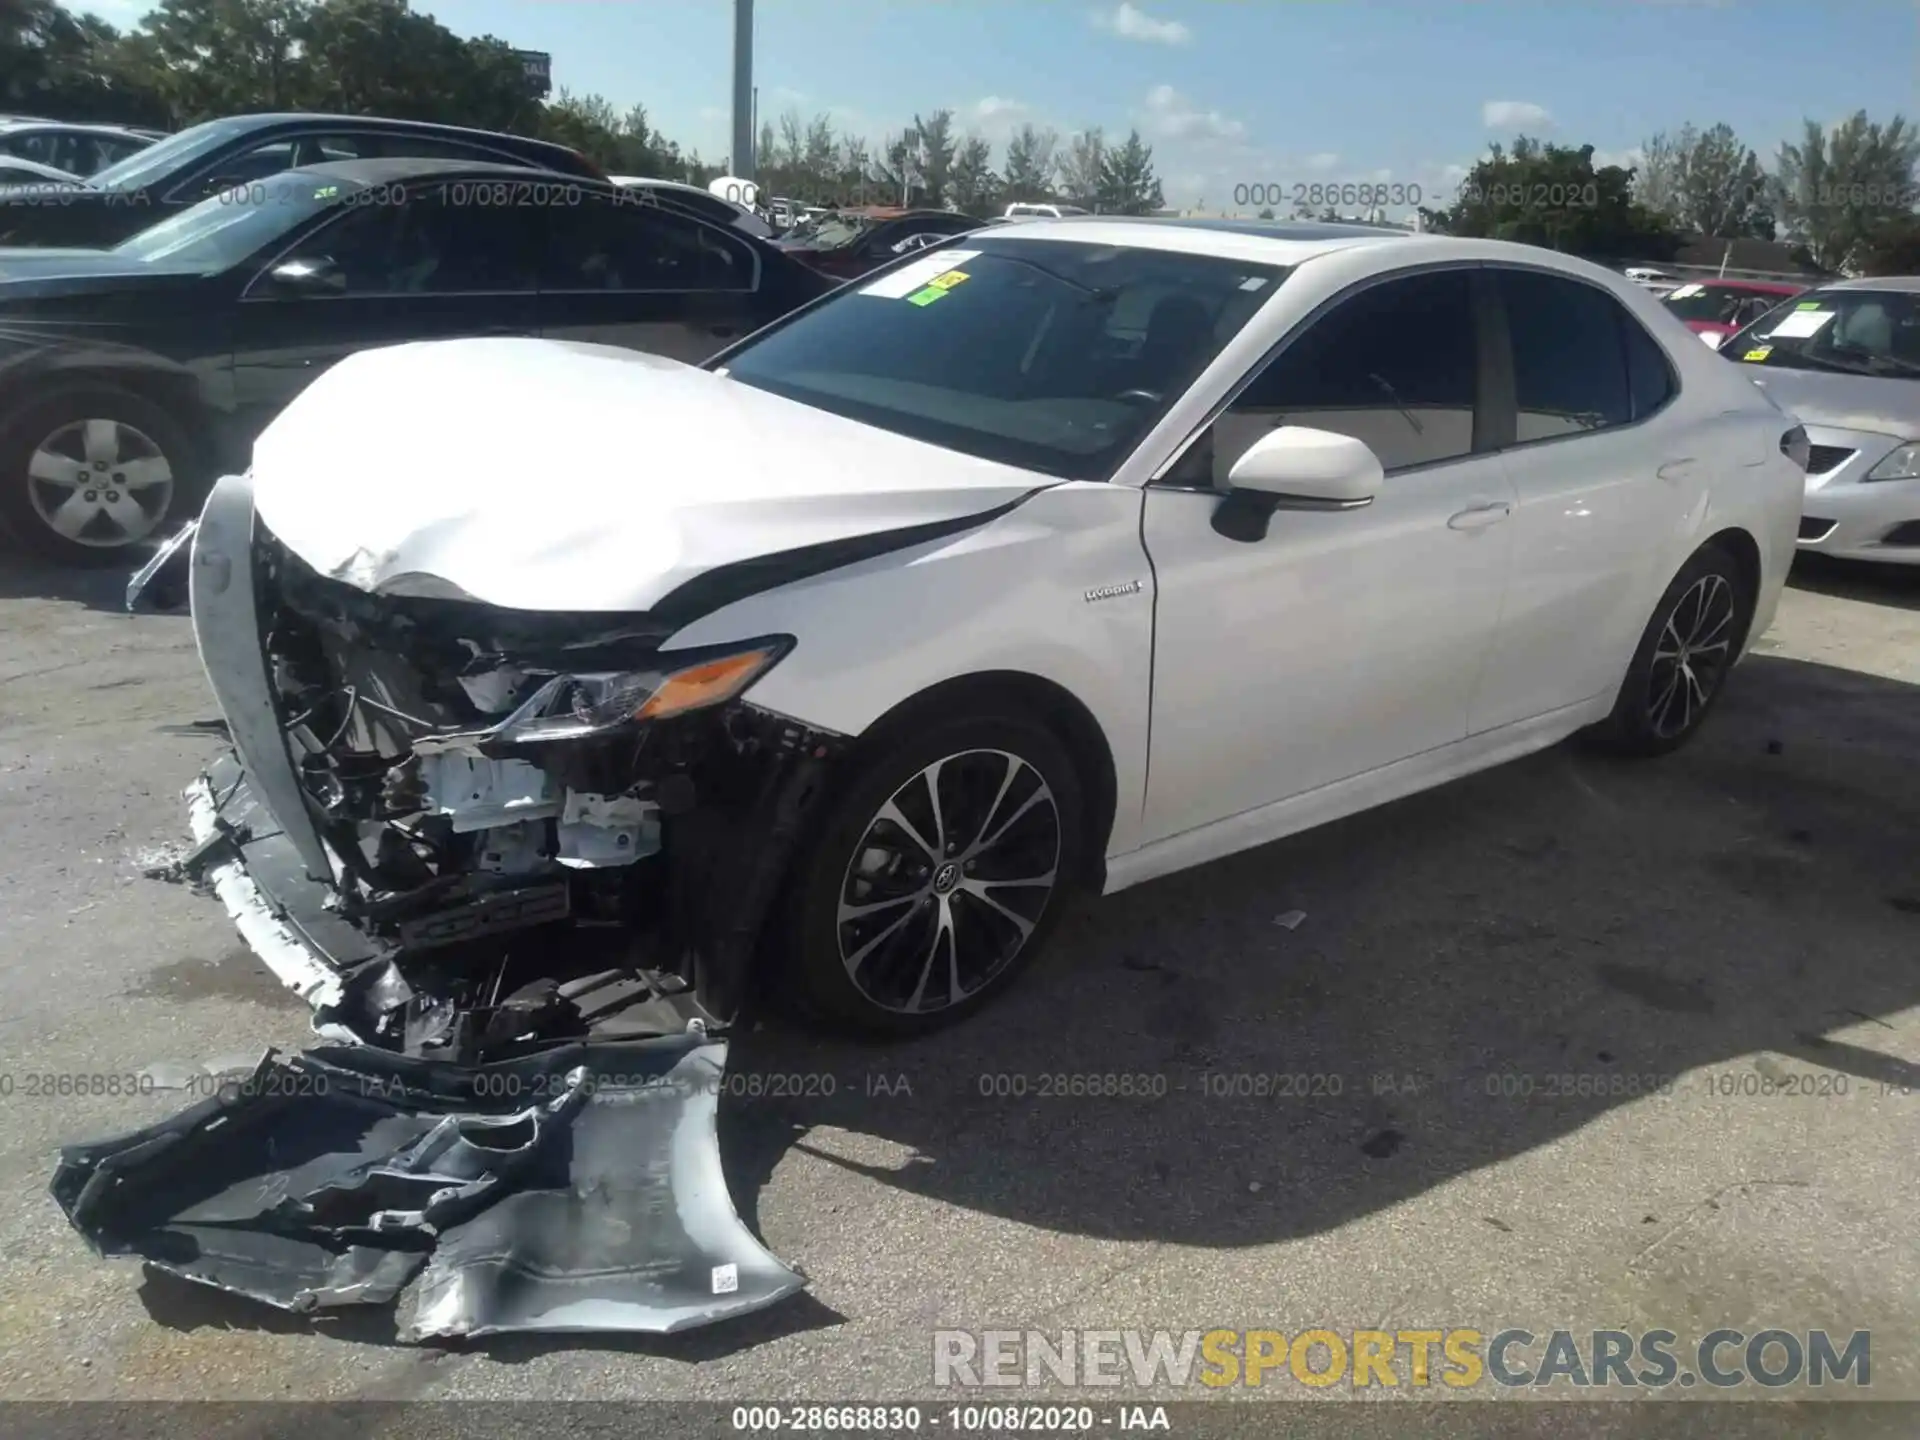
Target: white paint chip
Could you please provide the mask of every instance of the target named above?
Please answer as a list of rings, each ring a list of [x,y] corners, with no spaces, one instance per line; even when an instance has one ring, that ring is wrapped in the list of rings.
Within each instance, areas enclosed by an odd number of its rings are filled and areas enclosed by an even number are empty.
[[[713,1267],[711,1274],[712,1293],[716,1295],[734,1293],[739,1289],[737,1262]]]

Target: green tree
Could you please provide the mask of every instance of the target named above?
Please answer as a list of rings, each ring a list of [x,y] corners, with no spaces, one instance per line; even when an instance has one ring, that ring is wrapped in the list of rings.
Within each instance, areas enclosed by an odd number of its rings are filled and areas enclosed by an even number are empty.
[[[164,101],[177,125],[230,114],[315,108],[315,69],[299,52],[311,7],[302,0],[161,0],[128,43],[133,65]]]
[[[1463,182],[1454,204],[1445,210],[1420,209],[1426,229],[1445,234],[1494,238],[1532,244],[1597,259],[1669,260],[1681,244],[1671,222],[1632,197],[1633,170],[1617,166],[1594,167],[1592,145],[1575,148],[1543,143],[1524,136],[1516,140],[1509,154],[1496,143]]]
[[[1010,202],[1046,202],[1052,198],[1058,169],[1059,138],[1056,132],[1025,123],[1008,142],[1004,178],[1004,197]]]
[[[952,129],[951,110],[940,109],[924,120],[917,114],[908,133],[912,149],[911,159],[915,181],[922,191],[919,203],[938,208],[949,204],[948,191],[958,143]]]
[[[947,198],[950,206],[960,212],[984,218],[994,209],[1000,190],[1000,181],[992,166],[992,148],[986,140],[977,136],[969,136],[960,144],[950,173]]]
[[[1638,186],[1641,202],[1666,217],[1679,228],[1712,237],[1752,237],[1772,239],[1775,226],[1767,178],[1756,153],[1740,141],[1730,126],[1720,122],[1703,131],[1688,123],[1675,137],[1656,136],[1644,164],[1660,166],[1660,177],[1650,186]],[[1658,207],[1647,202],[1648,188],[1661,198]]]
[[[1065,200],[1083,208],[1094,209],[1098,206],[1102,168],[1107,149],[1103,131],[1097,127],[1074,135],[1058,164],[1059,190]]]
[[[1137,130],[1132,130],[1118,147],[1103,147],[1100,153],[1095,206],[1101,214],[1144,215],[1162,207],[1164,200],[1161,183],[1154,172],[1151,146],[1144,143]]]
[[[1774,202],[1783,231],[1802,244],[1817,266],[1829,271],[1842,271],[1857,261],[1886,227],[1901,224],[1914,208],[1916,158],[1920,156],[1920,133],[1900,114],[1882,126],[1861,111],[1826,131],[1816,121],[1807,121],[1799,144],[1782,144],[1776,166]]]

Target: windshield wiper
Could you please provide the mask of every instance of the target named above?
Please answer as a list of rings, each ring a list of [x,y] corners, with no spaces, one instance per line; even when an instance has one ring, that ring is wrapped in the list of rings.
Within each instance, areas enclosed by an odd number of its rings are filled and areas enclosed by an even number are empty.
[[[1831,354],[1818,355],[1794,351],[1781,351],[1781,355],[1790,363],[1833,372],[1872,377],[1881,373],[1870,366],[1841,359]]]
[[[1844,353],[1847,359],[1871,367],[1874,374],[1884,373],[1880,367],[1890,367],[1892,373],[1904,375],[1920,375],[1920,365],[1889,354],[1882,354],[1847,347],[1835,353]]]
[[[1024,266],[1082,293],[1096,302],[1104,303],[1112,301],[1118,294],[1117,288],[1103,288],[1091,286],[1026,257],[996,251],[988,251],[995,259]]]

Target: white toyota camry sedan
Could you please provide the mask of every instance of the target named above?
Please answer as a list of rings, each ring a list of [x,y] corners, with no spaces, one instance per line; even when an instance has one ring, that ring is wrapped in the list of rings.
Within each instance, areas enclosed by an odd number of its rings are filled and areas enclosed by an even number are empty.
[[[978,232],[855,281],[698,367],[604,346],[499,338],[400,346],[351,357],[312,385],[263,435],[250,473],[218,484],[190,542],[148,571],[188,570],[197,637],[234,746],[189,792],[195,872],[218,894],[262,959],[316,1008],[321,1031],[403,1049],[604,1024],[724,1023],[777,988],[822,1022],[895,1035],[958,1019],[1006,988],[1042,947],[1071,885],[1112,893],[1585,734],[1643,757],[1680,746],[1708,716],[1747,644],[1770,623],[1797,540],[1808,442],[1791,417],[1624,276],[1536,248],[1349,227],[1065,218]]]

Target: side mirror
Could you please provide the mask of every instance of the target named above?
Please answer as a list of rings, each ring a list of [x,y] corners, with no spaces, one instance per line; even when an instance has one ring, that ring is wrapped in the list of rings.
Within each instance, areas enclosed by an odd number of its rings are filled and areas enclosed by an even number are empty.
[[[1265,539],[1273,512],[1283,509],[1328,512],[1355,510],[1371,504],[1383,484],[1384,472],[1380,460],[1365,443],[1347,435],[1307,427],[1281,426],[1261,437],[1237,461],[1228,475],[1229,492],[1212,516],[1212,528],[1224,537],[1248,543]]]
[[[288,291],[305,294],[343,293],[346,288],[346,277],[336,266],[330,257],[317,257],[312,259],[287,261],[273,267],[268,273],[275,286]]]

